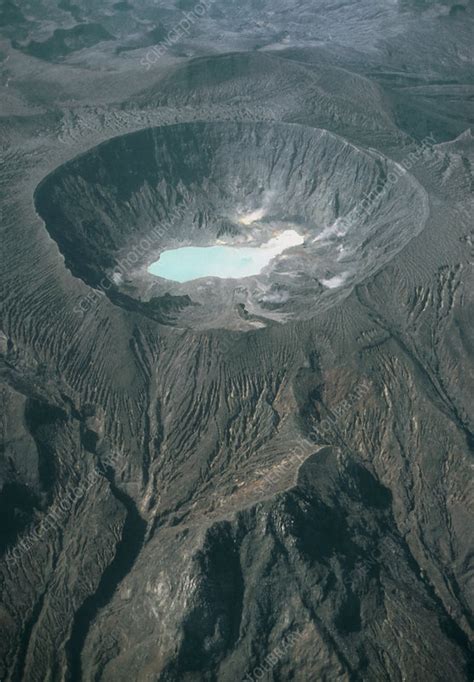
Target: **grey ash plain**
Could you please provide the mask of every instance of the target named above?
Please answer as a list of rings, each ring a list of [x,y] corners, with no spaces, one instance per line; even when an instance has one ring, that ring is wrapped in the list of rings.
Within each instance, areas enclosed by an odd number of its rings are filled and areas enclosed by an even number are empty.
[[[245,2],[179,3],[6,0],[0,8],[0,185],[2,249],[0,528],[0,680],[16,681],[230,682],[235,680],[420,682],[473,680],[474,576],[472,475],[474,470],[473,361],[473,102],[472,2]],[[249,280],[169,284],[145,274],[147,266],[163,249],[215,241],[267,240],[275,227],[300,229],[306,241],[260,275]],[[257,225],[243,225],[238,216],[265,207]],[[193,13],[188,30],[178,29],[184,12]]]

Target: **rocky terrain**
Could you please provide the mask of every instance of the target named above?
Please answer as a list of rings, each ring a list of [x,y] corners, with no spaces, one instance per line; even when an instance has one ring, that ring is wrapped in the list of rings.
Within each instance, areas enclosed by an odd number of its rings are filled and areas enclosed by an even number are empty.
[[[0,9],[0,191],[2,246],[0,525],[0,680],[16,681],[136,680],[146,682],[270,680],[469,682],[474,678],[473,635],[474,564],[472,475],[474,470],[473,137],[473,3],[377,2],[179,2],[5,1]],[[147,267],[164,249],[191,244],[264,242],[281,227],[298,227],[306,241],[254,278],[178,284],[147,275]]]

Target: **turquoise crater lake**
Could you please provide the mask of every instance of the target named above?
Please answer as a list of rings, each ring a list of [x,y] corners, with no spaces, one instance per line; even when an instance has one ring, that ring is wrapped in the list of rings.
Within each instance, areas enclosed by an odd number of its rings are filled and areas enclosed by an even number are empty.
[[[262,245],[253,247],[245,246],[233,246],[219,245],[204,247],[182,247],[165,251],[160,256],[159,260],[151,264],[147,269],[150,274],[166,279],[181,283],[197,279],[209,277],[238,279],[251,276],[258,275],[269,262],[288,248],[304,243],[304,238],[294,230],[286,230]]]

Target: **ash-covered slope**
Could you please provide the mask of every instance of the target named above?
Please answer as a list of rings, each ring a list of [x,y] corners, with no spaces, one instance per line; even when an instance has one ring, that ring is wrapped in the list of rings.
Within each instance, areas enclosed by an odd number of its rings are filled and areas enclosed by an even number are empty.
[[[378,140],[392,137],[401,139],[400,132],[395,123],[395,111],[391,100],[376,83],[359,74],[334,66],[325,50],[317,49],[311,53],[313,63],[305,64],[306,52],[285,50],[285,58],[278,56],[278,52],[239,52],[189,60],[170,73],[164,73],[157,82],[139,94],[133,104],[147,109],[159,106],[190,107],[200,112],[203,119],[225,107],[228,118],[231,114],[252,118],[252,113],[261,119],[306,123],[337,133],[357,143],[374,146]]]
[[[238,669],[240,678],[270,666],[266,660],[282,659],[275,679],[369,679],[464,679],[463,652],[468,638],[451,622],[395,526],[391,512],[392,496],[362,464],[328,447],[311,457],[300,470],[296,487],[203,529],[191,523],[159,533],[144,553],[145,575],[132,571],[124,582],[122,596],[132,607],[126,610],[126,623],[118,624],[114,615],[119,608],[119,595],[93,626],[84,647],[83,674],[86,680],[100,674],[107,678],[126,679],[122,670],[152,671],[162,679],[234,679]],[[409,661],[397,660],[390,652],[406,650],[407,637],[416,653]],[[135,630],[139,632],[128,637],[136,642],[134,647],[125,644],[122,629]],[[104,639],[111,636],[111,661],[104,660]],[[443,660],[436,659],[440,641],[445,642]],[[382,641],[385,658],[374,656],[374,651],[380,651]],[[181,567],[170,572],[170,564]],[[146,580],[145,591],[139,584]]]

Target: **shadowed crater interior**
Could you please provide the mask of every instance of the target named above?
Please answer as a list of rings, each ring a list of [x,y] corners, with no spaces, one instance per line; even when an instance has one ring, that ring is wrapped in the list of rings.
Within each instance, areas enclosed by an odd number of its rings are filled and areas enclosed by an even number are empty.
[[[112,139],[59,167],[39,184],[35,196],[37,210],[65,258],[66,266],[91,287],[102,288],[113,302],[165,321],[195,327],[246,327],[265,324],[265,320],[307,319],[349,292],[355,284],[376,271],[421,230],[426,218],[425,193],[409,173],[373,150],[363,150],[326,131],[292,124],[219,122],[184,124],[148,129]],[[258,275],[236,279],[208,277],[181,283],[150,275],[148,268],[166,250],[187,246],[244,246],[257,248],[288,230],[296,231],[305,241],[278,254]],[[85,315],[88,306],[80,302]]]

